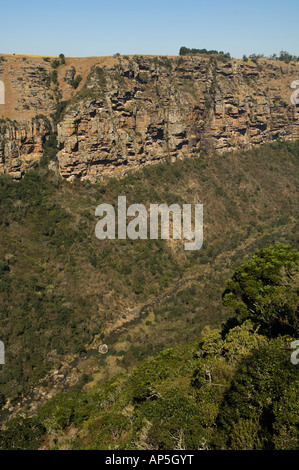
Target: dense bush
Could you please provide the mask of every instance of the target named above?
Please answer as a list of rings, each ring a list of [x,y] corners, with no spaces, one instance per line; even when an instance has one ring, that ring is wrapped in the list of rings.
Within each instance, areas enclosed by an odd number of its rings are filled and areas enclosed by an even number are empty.
[[[230,53],[225,53],[222,51],[213,50],[201,49],[191,48],[191,49],[184,46],[182,46],[179,51],[179,55],[181,56],[188,55],[204,55],[222,57],[226,59],[230,59]]]
[[[254,257],[240,268],[227,283],[227,287],[224,293],[224,303],[233,308],[237,318],[242,321],[247,318],[251,319],[262,326],[263,330],[270,334],[277,334],[278,331],[295,335],[299,330],[299,300],[297,283],[299,267],[299,256],[298,252],[289,246],[277,245],[277,246],[266,248],[257,253]]]
[[[299,410],[296,395],[299,384],[298,371],[290,360],[290,347],[291,337],[282,335],[278,328],[275,339],[262,335],[251,321],[247,319],[239,325],[228,328],[226,324],[217,329],[204,328],[198,340],[181,348],[171,348],[163,351],[153,359],[144,361],[129,374],[116,376],[105,385],[92,387],[88,392],[71,392],[58,394],[39,410],[36,417],[31,419],[12,419],[0,434],[1,448],[18,448],[31,449],[39,446],[43,437],[54,438],[59,434],[60,439],[54,448],[93,449],[133,449],[184,450],[211,449],[254,450],[297,449],[299,444]],[[261,253],[271,257],[272,267],[266,270],[260,268],[255,281],[280,277],[281,271],[272,268],[283,262],[292,266],[297,260],[298,252],[283,245],[258,252],[252,259],[240,267],[238,273],[261,257]],[[77,437],[73,440],[66,436],[61,440],[61,434],[72,427]]]

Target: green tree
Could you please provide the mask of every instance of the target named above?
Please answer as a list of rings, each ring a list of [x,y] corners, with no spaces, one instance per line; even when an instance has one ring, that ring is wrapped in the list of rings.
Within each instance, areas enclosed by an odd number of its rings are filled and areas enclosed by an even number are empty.
[[[280,450],[298,450],[299,446],[299,412],[298,389],[298,380],[288,384],[279,401],[275,403],[273,410],[274,416],[275,418],[273,427],[274,431],[274,438],[273,438],[275,449]]]
[[[0,450],[34,450],[38,449],[42,438],[45,433],[46,429],[45,428],[39,419],[35,417],[31,418],[16,417],[10,420],[7,424],[5,430],[0,430]]]
[[[62,52],[59,56],[61,63],[61,64],[65,64],[65,57],[63,53]]]
[[[190,53],[190,49],[186,47],[183,46],[180,48],[179,55],[186,55]]]
[[[223,294],[223,301],[226,306],[231,307],[237,319],[241,322],[248,318],[262,326],[262,331],[269,335],[288,334],[297,335],[299,328],[299,322],[298,315],[299,307],[298,284],[299,252],[286,245],[276,245],[257,252],[250,260],[237,269],[233,276],[226,284],[226,289]]]
[[[216,445],[222,448],[237,449],[244,448],[245,442],[248,449],[262,449],[287,448],[290,442],[292,447],[298,446],[298,433],[299,411],[295,393],[299,386],[298,369],[290,362],[290,352],[286,338],[271,339],[268,346],[255,350],[242,361],[221,406],[217,421],[219,432]]]

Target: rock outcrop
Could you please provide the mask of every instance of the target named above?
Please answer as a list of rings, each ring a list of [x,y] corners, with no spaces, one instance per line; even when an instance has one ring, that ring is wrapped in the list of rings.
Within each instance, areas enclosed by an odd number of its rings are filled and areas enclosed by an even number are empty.
[[[177,58],[136,56],[95,59],[84,68],[74,59],[67,59],[67,63],[58,74],[58,83],[56,90],[45,78],[48,73],[46,69],[34,76],[41,86],[41,75],[46,80],[44,85],[53,90],[54,98],[67,100],[67,105],[57,125],[57,137],[59,150],[57,156],[58,171],[62,177],[71,180],[77,178],[95,181],[108,176],[121,176],[144,165],[167,159],[183,158],[198,152],[214,150],[221,152],[250,146],[277,139],[293,140],[299,138],[299,107],[291,103],[291,83],[299,77],[299,64],[285,64],[278,61],[262,60],[245,62],[241,60],[218,61],[204,57],[181,57]],[[0,171],[11,174],[18,178],[29,169],[32,161],[38,161],[42,154],[42,144],[47,137],[47,128],[40,123],[40,127],[24,122],[20,131],[14,132],[7,130],[5,135],[4,160],[0,162]],[[72,89],[71,83],[78,69],[84,79],[76,91]],[[54,110],[47,102],[39,111],[49,118]]]
[[[10,121],[0,122],[0,174],[7,174],[11,176],[15,179],[21,179],[24,174],[40,162],[43,155],[43,144],[50,132],[48,127],[43,119],[36,118],[27,124],[18,124]]]

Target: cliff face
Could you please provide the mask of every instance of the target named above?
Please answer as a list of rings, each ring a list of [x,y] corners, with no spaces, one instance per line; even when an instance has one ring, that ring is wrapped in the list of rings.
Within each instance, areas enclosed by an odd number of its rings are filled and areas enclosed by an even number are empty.
[[[58,171],[62,177],[70,180],[77,178],[95,181],[110,175],[120,176],[143,165],[170,158],[183,158],[195,152],[212,150],[223,151],[247,147],[280,138],[290,140],[299,138],[299,108],[291,102],[291,83],[299,78],[299,66],[261,59],[257,63],[238,60],[222,62],[200,57],[168,58],[139,57],[67,59],[66,64],[58,68],[57,81],[53,80],[51,69],[47,61],[43,67],[36,58],[34,63],[27,64],[31,75],[26,72],[22,79],[28,86],[34,82],[38,105],[34,106],[34,96],[30,93],[30,107],[23,113],[7,104],[0,106],[0,116],[17,119],[18,125],[5,123],[6,129],[1,135],[0,154],[0,171],[9,173],[18,178],[42,157],[42,145],[49,134],[49,125],[41,118],[33,119],[36,114],[41,114],[50,119],[59,99],[67,103],[57,125],[57,137],[59,150],[57,156]],[[8,80],[7,61],[0,68],[0,80]],[[80,73],[82,79],[78,88],[74,89],[73,82]],[[14,67],[10,65],[10,75],[15,80]],[[11,83],[4,83],[7,88],[11,87]]]
[[[0,134],[1,138],[0,143],[0,174],[7,174],[11,176],[15,179],[21,179],[25,172],[26,172],[33,168],[35,164],[39,163],[43,155],[43,144],[49,133],[49,129],[43,120],[37,118],[32,120],[27,124],[17,124],[13,122],[0,122]]]

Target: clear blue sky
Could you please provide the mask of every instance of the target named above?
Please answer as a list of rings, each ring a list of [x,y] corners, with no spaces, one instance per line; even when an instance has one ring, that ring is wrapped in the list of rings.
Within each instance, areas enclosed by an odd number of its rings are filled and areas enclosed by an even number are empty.
[[[18,53],[50,55],[57,55],[61,52],[68,56],[86,56],[111,55],[118,52],[122,54],[148,54],[177,55],[181,46],[222,50],[238,58],[244,54],[261,53],[268,55],[286,50],[292,54],[299,55],[299,30],[298,19],[299,5],[298,0],[231,0],[225,1],[179,0],[153,0],[145,2],[141,0],[82,0],[53,0],[49,1],[37,0],[11,0],[0,4],[1,19],[0,36],[0,53]]]

